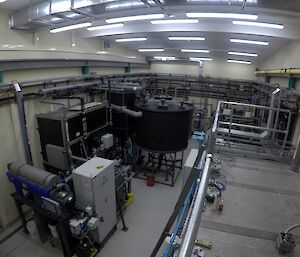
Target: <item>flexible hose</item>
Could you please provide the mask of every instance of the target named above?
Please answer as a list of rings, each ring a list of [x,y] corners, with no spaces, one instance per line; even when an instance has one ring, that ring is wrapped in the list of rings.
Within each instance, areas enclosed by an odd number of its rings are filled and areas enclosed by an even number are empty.
[[[298,227],[300,227],[300,223],[299,223],[297,224],[296,224],[292,226],[290,226],[290,227],[286,229],[284,233],[286,234],[290,232],[292,230]]]

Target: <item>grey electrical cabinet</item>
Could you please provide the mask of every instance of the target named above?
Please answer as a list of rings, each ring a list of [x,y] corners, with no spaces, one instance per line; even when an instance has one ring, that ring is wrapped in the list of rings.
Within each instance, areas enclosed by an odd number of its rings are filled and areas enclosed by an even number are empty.
[[[91,205],[94,211],[94,214],[98,220],[98,227],[95,233],[95,239],[98,243],[102,243],[114,228],[117,222],[116,200],[115,189],[115,180],[114,163],[110,160],[97,157],[94,157],[73,171],[73,179],[76,198],[79,203],[84,206]]]

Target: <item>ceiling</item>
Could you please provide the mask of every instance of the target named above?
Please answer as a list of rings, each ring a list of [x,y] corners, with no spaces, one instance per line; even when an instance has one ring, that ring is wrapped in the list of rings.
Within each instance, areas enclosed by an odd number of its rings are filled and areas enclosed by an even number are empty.
[[[88,21],[92,22],[92,26],[106,25],[105,19],[120,17],[149,14],[164,14],[166,19],[186,19],[186,12],[202,12],[252,14],[259,15],[257,22],[263,22],[281,24],[285,26],[283,30],[248,26],[233,25],[233,19],[199,18],[197,24],[176,24],[154,25],[147,20],[124,22],[124,26],[120,28],[91,31],[84,29],[79,29],[75,32],[82,37],[100,37],[113,42],[118,39],[125,38],[146,37],[148,41],[138,42],[129,42],[117,43],[122,46],[136,50],[140,48],[163,48],[164,52],[151,52],[143,53],[152,61],[154,56],[173,56],[180,60],[186,60],[190,57],[203,57],[223,60],[232,59],[250,61],[254,64],[258,64],[271,55],[280,47],[294,40],[300,40],[299,28],[300,24],[300,0],[247,0],[245,5],[243,0],[138,0],[73,0],[74,8],[70,10],[70,0],[54,0],[50,1],[26,0],[6,0],[0,7],[12,13],[14,28],[29,29],[54,28]],[[230,42],[230,38],[264,41],[270,42],[268,46],[262,46],[234,43]],[[169,36],[198,36],[205,37],[206,41],[168,41]],[[258,57],[235,56],[229,56],[228,51],[252,53],[258,54]],[[209,53],[183,53],[179,49],[202,49],[209,50]],[[63,8],[54,10],[55,5]],[[47,7],[52,5],[52,9]]]

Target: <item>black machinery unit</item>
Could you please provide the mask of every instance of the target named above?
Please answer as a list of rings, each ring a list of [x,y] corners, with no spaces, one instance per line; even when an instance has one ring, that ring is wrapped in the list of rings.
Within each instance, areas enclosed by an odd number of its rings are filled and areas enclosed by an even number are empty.
[[[112,128],[114,135],[124,142],[127,138],[132,136],[134,129],[134,118],[126,114],[116,110],[112,110],[112,121],[113,125]],[[108,94],[108,99],[111,103],[112,104],[120,106],[126,106],[127,109],[134,110],[136,96],[134,90],[130,90],[126,89],[128,90],[111,90]]]
[[[38,114],[37,117],[38,127],[40,136],[42,155],[45,167],[51,167],[59,170],[66,171],[71,169],[72,161],[72,156],[76,156],[84,158],[92,151],[92,143],[88,144],[85,142],[90,142],[96,137],[100,138],[104,134],[107,132],[108,122],[108,112],[106,104],[96,103],[91,103],[86,105],[84,112],[79,108],[73,108],[66,110],[62,109],[52,112]]]

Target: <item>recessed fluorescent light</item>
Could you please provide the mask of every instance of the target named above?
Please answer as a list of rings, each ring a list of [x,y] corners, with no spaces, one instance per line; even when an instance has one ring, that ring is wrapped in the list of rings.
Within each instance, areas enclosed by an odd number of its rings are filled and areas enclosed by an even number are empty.
[[[3,3],[7,0],[0,0],[0,3]]]
[[[246,64],[250,65],[251,63],[252,62],[248,61],[234,60],[228,59],[227,62],[230,63]]]
[[[109,52],[102,50],[101,51],[97,51],[97,54],[105,54],[109,53]]]
[[[137,51],[142,52],[164,52],[164,49],[140,49]]]
[[[171,19],[169,20],[156,20],[150,22],[153,24],[195,24],[199,22],[197,19]]]
[[[105,20],[108,23],[116,23],[132,21],[144,20],[155,19],[161,19],[165,17],[165,15],[163,14],[148,14],[150,15],[145,15],[129,16],[125,17],[113,18]]]
[[[181,49],[181,52],[185,52],[196,53],[208,53],[211,51],[207,50],[195,49]]]
[[[136,56],[127,56],[127,58],[134,59],[136,59]]]
[[[76,13],[72,13],[67,15],[66,16],[66,17],[71,18],[78,16],[80,15]]]
[[[190,57],[189,60],[192,61],[211,61],[214,59],[202,57]]]
[[[233,55],[244,56],[254,57],[258,57],[258,54],[251,53],[237,52],[228,52],[229,55]]]
[[[116,23],[118,24],[113,24],[103,25],[91,27],[87,28],[88,31],[93,31],[97,30],[110,29],[123,27],[125,25],[122,23]]]
[[[284,25],[279,24],[267,23],[257,22],[241,21],[233,21],[234,26],[235,25],[252,26],[268,28],[280,29],[284,29]]]
[[[229,13],[186,13],[186,16],[190,18],[217,18],[234,19],[241,19],[252,20],[256,20],[258,19],[258,15],[247,14]]]
[[[155,56],[154,59],[165,60],[176,60],[176,58],[172,56],[173,57],[163,56]]]
[[[62,18],[56,17],[55,17],[50,20],[52,21],[57,21],[62,20]]]
[[[116,4],[111,4],[107,6],[106,5],[106,9],[113,9],[126,8],[140,6],[144,5],[144,3],[140,2],[126,2],[128,3]]]
[[[131,38],[117,39],[116,42],[132,42],[141,41],[145,41],[148,39],[144,37],[140,38]]]
[[[205,37],[175,37],[171,36],[173,37],[168,37],[169,40],[173,40],[186,41],[204,41],[205,39]]]
[[[91,22],[87,22],[85,23],[75,24],[73,25],[62,27],[54,29],[51,29],[50,31],[51,33],[55,33],[71,30],[87,27],[91,26]]]
[[[266,46],[269,45],[269,42],[261,41],[250,40],[234,39],[230,39],[230,42],[238,43],[247,44],[262,45]]]

